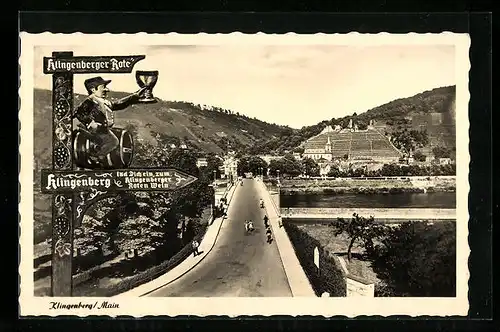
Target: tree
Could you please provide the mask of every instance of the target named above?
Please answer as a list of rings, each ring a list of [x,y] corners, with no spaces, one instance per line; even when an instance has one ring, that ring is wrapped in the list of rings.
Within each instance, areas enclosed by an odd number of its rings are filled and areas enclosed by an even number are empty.
[[[421,148],[427,145],[429,141],[427,131],[411,130],[406,128],[392,133],[392,141],[395,147],[401,150],[405,155],[408,158],[416,148]]]
[[[144,253],[149,252],[158,248],[164,244],[163,220],[150,218],[144,215],[139,215],[137,216],[130,216],[121,222],[118,228],[118,233],[116,241],[116,244],[121,252],[124,252],[132,250],[135,252],[139,249]]]
[[[297,160],[291,154],[287,154],[281,159],[282,163],[281,165],[283,169],[279,170],[283,173],[284,176],[291,176],[293,177],[302,174],[303,170],[302,164]]]
[[[449,158],[451,155],[451,150],[445,147],[441,146],[437,146],[433,148],[432,151],[433,154],[436,159],[443,158]]]
[[[213,178],[213,173],[215,170],[216,174],[216,178],[221,176],[221,166],[223,166],[223,164],[222,160],[212,153],[209,153],[206,157],[207,162],[207,166],[203,167],[200,168],[200,172],[203,173],[210,178]]]
[[[177,148],[172,150],[169,154],[167,159],[167,163],[168,167],[172,167],[185,172],[189,174],[194,176],[198,176],[199,172],[197,165],[197,159],[195,154],[192,150],[184,149]]]
[[[135,142],[134,153],[133,166],[138,167],[166,167],[168,163],[169,150],[168,150],[167,146],[160,146],[151,144],[147,142],[143,143]]]
[[[320,168],[318,164],[311,158],[304,158],[302,161],[302,167],[304,171],[304,174],[310,176],[319,176],[320,172]]]
[[[75,248],[77,248],[79,255],[85,256],[92,253],[97,252],[102,253],[101,249],[106,243],[109,237],[109,232],[107,231],[107,227],[106,223],[99,219],[96,219],[90,216],[85,215],[82,220],[81,227],[75,229],[75,237],[74,244]]]
[[[418,162],[422,162],[426,161],[426,155],[421,152],[422,151],[416,151],[413,156],[415,160],[420,161]]]
[[[238,168],[238,174],[243,174],[249,172],[253,173],[254,174],[260,174],[261,168],[264,175],[265,174],[266,174],[268,166],[267,162],[265,161],[261,158],[257,156],[244,156],[239,160],[237,168]]]
[[[274,159],[270,161],[269,166],[269,171],[270,175],[275,176],[277,175],[278,171],[278,169],[281,173],[284,168],[282,159]]]
[[[396,164],[384,164],[381,169],[379,173],[383,176],[399,176],[403,175],[402,172],[402,170],[400,166]]]
[[[356,241],[360,241],[364,244],[365,248],[369,251],[373,249],[373,241],[378,238],[383,236],[386,233],[387,227],[381,223],[375,223],[373,215],[368,218],[359,216],[357,213],[354,213],[352,218],[349,221],[343,218],[339,218],[330,224],[334,229],[334,235],[337,236],[343,233],[346,233],[350,239],[347,251],[348,260],[351,261],[352,257],[352,248]]]
[[[456,226],[454,221],[443,221],[437,222],[433,225],[420,221],[407,221],[398,226],[388,229],[386,236],[381,239],[381,244],[376,248],[373,265],[377,274],[389,284],[394,291],[394,296],[455,296],[456,290]]]
[[[366,130],[368,128],[368,124],[364,121],[358,121],[357,123],[359,131],[360,130]]]
[[[177,190],[171,193],[170,197],[172,201],[172,210],[181,215],[195,218],[196,217],[200,217],[205,207],[206,207],[212,202],[212,198],[214,194],[213,188],[209,186],[211,180],[206,177],[201,177],[200,179],[186,187]]]
[[[329,172],[328,172],[327,176],[332,177],[341,177],[343,174],[337,166],[332,165]]]

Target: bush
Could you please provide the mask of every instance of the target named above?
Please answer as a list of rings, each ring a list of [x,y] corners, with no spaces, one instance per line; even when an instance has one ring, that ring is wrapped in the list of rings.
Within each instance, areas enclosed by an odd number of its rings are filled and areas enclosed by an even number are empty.
[[[290,222],[284,223],[284,227],[293,245],[299,261],[315,292],[319,297],[324,292],[328,292],[333,297],[342,297],[346,295],[346,284],[345,279],[337,258],[322,247],[318,241],[299,229],[297,226]],[[319,272],[314,262],[314,248],[318,248],[320,260],[320,268]]]
[[[118,254],[114,253],[111,255],[103,255],[101,250],[82,256],[78,256],[73,258],[73,274],[88,270],[114,258],[118,256]]]
[[[401,188],[390,188],[389,193],[391,194],[395,194],[404,193],[402,192],[406,191]]]
[[[375,271],[379,276],[394,292],[394,296],[437,297],[455,296],[456,290],[456,226],[454,221],[443,221],[437,222],[432,225],[424,222],[414,222],[410,221],[391,229],[387,237],[382,240],[382,245],[378,246],[375,252],[373,266]]]
[[[323,188],[323,193],[326,194],[334,195],[336,194],[336,190],[334,189],[329,188],[325,188],[324,190]]]

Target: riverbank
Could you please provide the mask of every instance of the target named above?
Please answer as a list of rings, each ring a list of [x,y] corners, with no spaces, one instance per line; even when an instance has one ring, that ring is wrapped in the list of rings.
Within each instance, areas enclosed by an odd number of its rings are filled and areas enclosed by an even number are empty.
[[[443,209],[421,208],[281,208],[281,214],[284,219],[316,220],[320,219],[351,218],[355,212],[361,216],[368,217],[372,216],[378,220],[391,220],[394,222],[398,222],[410,220],[423,220],[427,221],[434,220],[456,220],[456,209]]]
[[[356,178],[316,179],[289,179],[281,181],[281,194],[321,193],[330,194],[385,194],[408,193],[445,192],[456,192],[456,179],[453,177],[430,177],[426,178],[418,177],[407,177],[405,178],[373,179],[367,178]]]

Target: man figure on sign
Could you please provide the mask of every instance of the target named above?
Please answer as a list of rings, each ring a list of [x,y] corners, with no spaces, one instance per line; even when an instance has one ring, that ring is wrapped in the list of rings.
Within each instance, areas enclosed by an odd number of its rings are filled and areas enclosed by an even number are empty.
[[[110,130],[114,124],[114,111],[122,110],[136,102],[147,87],[142,88],[136,92],[115,102],[113,102],[107,99],[109,91],[107,86],[112,80],[104,80],[101,76],[86,79],[84,84],[89,96],[75,109],[74,115],[93,137],[91,148],[91,154],[90,158],[97,162],[103,162],[109,153],[118,147],[119,141],[115,134]]]

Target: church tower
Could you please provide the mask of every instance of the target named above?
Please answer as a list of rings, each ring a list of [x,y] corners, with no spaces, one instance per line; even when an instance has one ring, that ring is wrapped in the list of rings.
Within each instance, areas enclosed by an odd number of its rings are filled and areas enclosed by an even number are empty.
[[[327,136],[327,142],[325,146],[325,153],[331,153],[331,145],[330,136]]]

